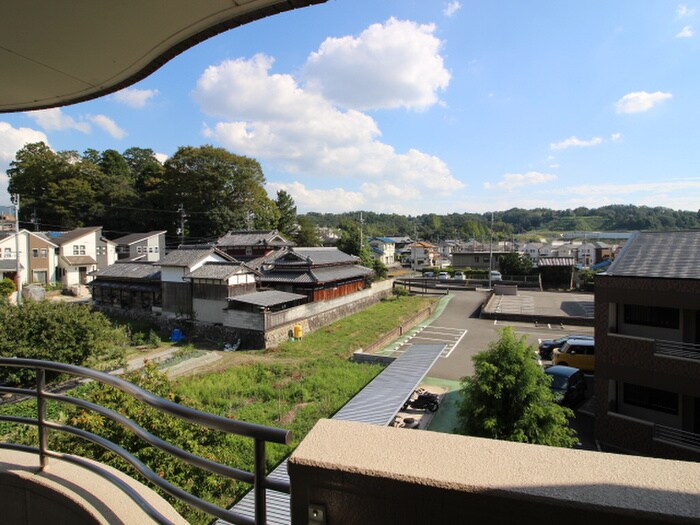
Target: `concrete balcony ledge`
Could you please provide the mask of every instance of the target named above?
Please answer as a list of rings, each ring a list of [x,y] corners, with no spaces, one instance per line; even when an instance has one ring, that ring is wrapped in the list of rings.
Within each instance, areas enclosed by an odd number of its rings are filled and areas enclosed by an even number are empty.
[[[405,429],[374,426],[346,421],[321,420],[290,457],[288,466],[292,487],[292,523],[344,524],[417,523],[543,524],[559,518],[567,523],[615,523],[619,525],[657,523],[700,523],[700,464],[695,463],[539,446]],[[309,521],[310,509],[323,517],[325,521]]]
[[[148,525],[156,522],[125,493],[110,481],[89,470],[63,460],[49,458],[47,467],[43,472],[39,470],[39,459],[36,454],[4,449],[0,449],[0,507],[2,514],[0,522],[15,525],[81,525],[86,524],[123,525]],[[178,525],[187,523],[163,498],[144,485],[111,467],[93,462],[121,479],[133,488],[163,516]]]

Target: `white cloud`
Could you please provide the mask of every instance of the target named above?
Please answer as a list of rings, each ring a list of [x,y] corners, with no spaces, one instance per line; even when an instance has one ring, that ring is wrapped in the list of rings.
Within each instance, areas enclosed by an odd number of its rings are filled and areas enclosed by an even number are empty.
[[[414,149],[402,153],[379,140],[381,133],[375,120],[360,111],[339,109],[317,92],[305,90],[290,75],[269,73],[273,60],[265,55],[258,55],[249,60],[232,60],[207,68],[200,78],[193,95],[205,112],[223,120],[204,127],[204,135],[239,153],[270,163],[279,170],[322,181],[344,179],[357,186],[358,191],[351,191],[352,196],[358,194],[370,200],[380,187],[394,196],[393,187],[402,189],[395,193],[396,203],[384,196],[382,206],[399,205],[400,201],[409,202],[419,191],[424,199],[452,194],[465,185],[453,177],[446,163],[437,157]],[[297,189],[309,203],[318,195],[304,185],[304,191]],[[325,207],[339,205],[337,200],[321,201]]]
[[[462,7],[460,2],[456,0],[453,0],[448,3],[443,11],[443,14],[448,17],[452,16]]]
[[[339,213],[367,208],[367,200],[361,192],[353,192],[342,188],[322,189],[309,189],[303,183],[297,182],[291,183],[271,183],[267,184],[267,190],[271,195],[275,195],[279,190],[283,190],[291,195],[299,209],[314,210],[335,210]]]
[[[682,28],[680,32],[675,35],[676,38],[690,38],[694,36],[694,30],[691,26],[687,25]]]
[[[588,140],[579,139],[575,135],[560,142],[550,144],[550,148],[556,150],[566,149],[570,147],[589,147],[598,145],[602,143],[603,139],[600,137],[594,137]]]
[[[91,133],[91,127],[89,123],[84,121],[77,121],[70,116],[66,114],[59,108],[48,109],[28,112],[26,114],[31,118],[36,121],[39,126],[46,131],[61,131],[73,129],[86,133]]]
[[[48,143],[47,137],[43,132],[28,128],[15,128],[7,122],[0,121],[0,204],[6,204],[10,202],[9,194],[7,192],[8,178],[5,171],[10,167],[10,164],[15,157],[18,150],[28,143],[43,142]]]
[[[326,98],[341,107],[365,110],[371,109],[404,108],[423,110],[439,102],[437,92],[446,89],[451,77],[440,54],[442,43],[434,34],[436,27],[432,24],[422,24],[390,18],[385,24],[372,24],[357,37],[327,38],[316,52],[310,55],[300,73],[306,89],[320,93]]]
[[[155,153],[155,158],[162,164],[166,163],[165,162],[169,157],[169,155],[162,153]]]
[[[683,4],[679,4],[676,11],[678,17],[680,18],[684,18],[693,16],[696,12],[696,9],[692,8],[689,8],[687,5]]]
[[[104,115],[98,115],[89,117],[89,120],[113,137],[117,139],[122,139],[128,134],[122,129],[110,118]]]
[[[611,139],[613,142],[617,142],[621,140],[622,140],[622,134],[618,132],[611,134]]]
[[[530,185],[541,184],[558,179],[556,175],[537,172],[529,172],[524,174],[512,173],[508,173],[503,176],[501,181],[495,184],[487,182],[483,184],[485,189],[497,189],[512,190],[519,187]]]
[[[154,97],[158,94],[158,89],[142,89],[130,88],[119,91],[112,96],[116,101],[130,107],[138,109],[143,107]]]
[[[658,91],[652,93],[644,91],[639,92],[634,92],[626,94],[616,102],[616,109],[617,113],[632,113],[645,112],[652,108],[657,104],[664,100],[672,98],[672,94],[670,93]]]

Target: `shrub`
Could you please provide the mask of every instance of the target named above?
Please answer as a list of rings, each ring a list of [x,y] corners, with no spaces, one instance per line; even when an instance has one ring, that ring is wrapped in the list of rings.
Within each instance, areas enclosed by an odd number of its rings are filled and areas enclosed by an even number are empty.
[[[14,282],[8,278],[3,278],[0,282],[0,296],[5,298],[12,294],[16,289]]]

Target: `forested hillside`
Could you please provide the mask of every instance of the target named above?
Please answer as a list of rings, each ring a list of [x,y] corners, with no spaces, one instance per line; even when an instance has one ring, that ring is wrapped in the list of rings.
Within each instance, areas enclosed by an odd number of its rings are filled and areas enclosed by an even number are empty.
[[[106,237],[114,238],[133,232],[164,230],[168,232],[168,243],[212,241],[228,231],[238,229],[278,229],[301,244],[312,245],[318,243],[312,226],[330,227],[359,234],[360,212],[337,214],[308,213],[298,217],[292,196],[281,190],[274,201],[266,194],[264,173],[257,160],[211,146],[182,147],[162,164],[151,149],[132,147],[121,153],[114,150],[61,151],[55,152],[42,142],[27,145],[18,151],[8,171],[10,193],[20,195],[20,225],[31,230],[65,230],[88,225],[102,226]],[[507,238],[528,233],[578,231],[674,230],[700,228],[700,212],[678,211],[660,207],[611,205],[593,209],[585,208],[554,210],[541,208],[529,210],[515,208],[493,213],[493,228],[497,238]],[[416,216],[362,212],[363,236],[396,235],[435,241],[442,239],[484,239],[490,236],[492,215],[471,213],[427,214]]]

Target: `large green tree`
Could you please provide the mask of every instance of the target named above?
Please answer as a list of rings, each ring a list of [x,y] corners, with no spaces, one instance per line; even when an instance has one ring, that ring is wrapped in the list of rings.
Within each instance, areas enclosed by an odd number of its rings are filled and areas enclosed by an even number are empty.
[[[463,378],[459,408],[459,423],[457,430],[461,434],[520,442],[565,447],[572,447],[577,441],[574,430],[569,427],[569,419],[574,415],[570,409],[557,404],[550,389],[550,380],[535,360],[535,349],[527,345],[524,337],[518,337],[512,328],[508,327],[503,330],[500,340],[489,346],[488,350],[479,353],[474,356],[475,371],[473,376]]]
[[[284,190],[279,190],[277,193],[275,202],[280,213],[280,217],[276,228],[283,234],[288,236],[292,236],[296,233],[297,227],[297,209],[294,201],[291,195]]]
[[[299,227],[293,238],[298,246],[311,247],[321,246],[322,242],[315,224],[308,216],[298,216],[298,223]]]
[[[507,275],[515,275],[519,276],[524,275],[528,275],[531,271],[533,266],[532,261],[529,256],[516,252],[510,252],[499,258],[499,268],[502,274]]]

